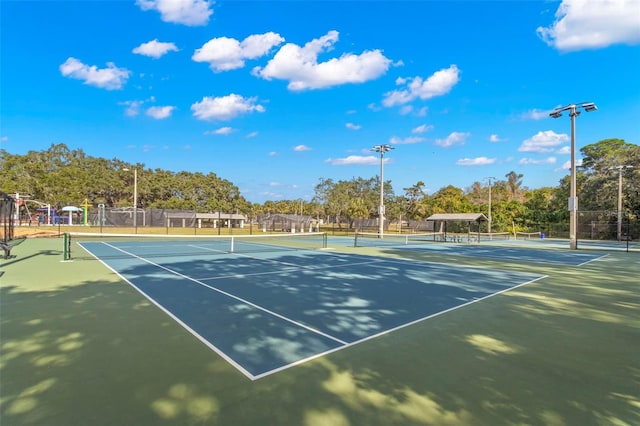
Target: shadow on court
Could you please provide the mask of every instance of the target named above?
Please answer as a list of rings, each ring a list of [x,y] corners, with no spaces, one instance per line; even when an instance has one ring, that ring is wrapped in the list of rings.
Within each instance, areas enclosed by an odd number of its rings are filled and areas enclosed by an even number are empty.
[[[287,252],[250,255],[196,256],[192,258],[164,256],[146,259],[134,257],[110,256],[111,248],[98,245],[103,261],[172,317],[250,377],[258,378],[312,357],[335,350],[531,281],[539,279],[541,275],[510,271],[474,268],[345,254],[314,252]]]
[[[2,335],[0,358],[0,424],[64,426],[73,424],[110,425],[254,425],[258,424],[333,425],[406,425],[445,424],[468,425],[533,424],[639,424],[638,405],[640,318],[636,278],[640,272],[639,258],[615,254],[584,268],[557,268],[539,285],[530,285],[331,354],[256,381],[248,380],[226,361],[191,336],[183,328],[96,262],[42,262],[50,257],[38,256],[8,266],[0,283],[0,324]],[[28,257],[30,250],[47,250],[39,244],[25,244],[16,255]]]

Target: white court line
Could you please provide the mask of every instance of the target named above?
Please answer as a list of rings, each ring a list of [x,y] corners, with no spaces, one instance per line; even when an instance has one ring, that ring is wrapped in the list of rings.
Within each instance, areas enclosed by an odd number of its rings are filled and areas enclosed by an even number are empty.
[[[198,278],[199,280],[206,281],[223,279],[228,278],[241,278],[268,275],[276,275],[285,272],[293,272],[306,270],[309,271],[319,271],[337,268],[380,263],[372,260],[370,261],[346,264],[339,265],[317,266],[304,266],[298,265],[288,268],[275,271],[252,273],[245,273],[247,274],[240,273],[210,277]],[[289,265],[294,265],[285,262],[281,262],[282,264]],[[255,258],[262,260],[272,260],[270,259],[265,259]]]
[[[375,334],[347,344],[343,346],[332,349],[275,369],[254,376],[256,380],[292,367],[329,354],[376,338],[386,334],[391,333],[404,328],[418,323],[453,311],[501,294],[518,288],[548,277],[548,274],[537,278],[500,291],[465,303],[409,322]]]
[[[251,374],[223,352],[193,330],[160,305],[153,299],[125,278],[122,278],[191,333],[206,345],[240,371],[247,377],[253,381],[263,378],[321,357],[344,349],[379,337],[416,324],[421,322],[453,311],[501,294],[535,282],[548,277],[548,275],[543,275],[515,286],[504,289],[436,313],[397,326],[349,343],[340,340],[327,335],[328,337],[341,343],[343,345],[311,356],[256,375]],[[228,294],[227,293],[201,282],[132,254],[106,243],[103,243],[125,253],[151,264],[224,294]],[[384,260],[385,262],[398,263],[411,263],[416,261],[414,259],[402,258],[389,258]],[[417,263],[426,264],[432,264],[452,266],[447,263],[441,262],[419,261]],[[480,268],[469,265],[455,265],[458,267],[483,270],[485,268]],[[121,276],[118,272],[105,264],[110,270],[114,271],[117,275]],[[242,301],[243,299],[230,295],[229,296]],[[363,262],[360,264],[376,263],[373,261],[369,262]],[[94,256],[103,264],[102,260]],[[246,303],[255,306],[250,302]]]
[[[241,257],[257,260],[270,262],[282,265],[290,266],[292,268],[285,271],[314,270],[320,270],[329,269],[346,266],[351,266],[371,264],[377,262],[374,260],[362,262],[337,265],[322,266],[314,265],[305,266],[293,263],[280,261],[276,259],[274,259],[251,256],[245,253],[227,252],[222,251],[206,247],[194,245],[189,245],[192,247],[207,251],[219,252],[231,254]],[[265,272],[246,274],[233,274],[220,276],[200,278],[198,279],[206,281],[227,278],[240,278],[254,276],[274,274],[278,274],[282,272],[282,270],[279,271]]]
[[[206,247],[194,245],[190,246],[207,251],[221,252],[235,255],[241,257],[245,257],[251,259],[259,260],[263,261],[267,261],[284,265],[292,266],[298,268],[306,268],[302,266],[294,263],[292,263],[279,261],[275,259],[263,258],[249,255],[245,253],[231,252],[226,252]],[[262,245],[269,248],[273,246],[268,246]]]
[[[103,241],[103,244],[107,245],[107,246],[150,264],[173,274],[220,293],[224,295],[249,305],[264,312],[312,332],[318,334],[342,344],[346,344],[346,342],[301,323],[277,313],[240,297],[239,297],[193,278],[151,261],[121,249]]]
[[[578,266],[582,266],[594,261],[600,260],[610,255],[608,254],[604,254],[604,255],[597,257],[593,259],[589,260],[577,265]]]
[[[255,381],[255,376],[231,358],[224,352],[198,333],[177,317],[170,311],[157,302],[150,296],[125,277],[86,248],[81,243],[77,243],[93,257],[131,286],[154,305],[175,321],[206,346],[212,350],[250,379]]]

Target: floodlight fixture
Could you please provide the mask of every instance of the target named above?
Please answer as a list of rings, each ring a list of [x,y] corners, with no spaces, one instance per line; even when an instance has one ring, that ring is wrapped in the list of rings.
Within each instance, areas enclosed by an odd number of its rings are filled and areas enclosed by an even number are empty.
[[[568,206],[570,213],[570,227],[569,231],[570,249],[577,249],[577,223],[578,199],[576,193],[576,186],[577,188],[576,177],[575,145],[575,118],[580,114],[579,107],[587,112],[591,112],[597,110],[597,106],[592,102],[583,102],[578,104],[570,104],[563,107],[556,107],[549,115],[553,118],[559,118],[564,111],[570,111],[569,115],[571,120],[571,173],[570,196],[568,202]]]
[[[387,152],[396,148],[388,144],[381,144],[379,145],[375,145],[375,146],[371,148],[371,151],[377,152],[381,154],[382,155]]]
[[[385,211],[384,204],[384,170],[383,166],[384,162],[383,159],[385,153],[395,148],[388,144],[375,145],[371,150],[380,154],[380,199],[378,212],[379,214],[379,233],[378,237],[383,239],[384,227],[384,215]]]

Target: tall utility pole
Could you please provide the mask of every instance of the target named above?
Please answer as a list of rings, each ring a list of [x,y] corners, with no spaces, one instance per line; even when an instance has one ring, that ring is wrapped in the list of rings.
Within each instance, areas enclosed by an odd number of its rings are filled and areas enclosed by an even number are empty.
[[[617,240],[620,241],[622,240],[622,184],[623,182],[622,177],[622,173],[623,169],[630,169],[634,167],[630,165],[620,165],[618,166],[611,167],[608,169],[617,169],[619,173],[618,188],[618,194],[617,217]]]
[[[569,115],[571,120],[571,177],[570,196],[568,202],[568,207],[570,214],[570,224],[569,229],[570,249],[577,250],[577,222],[578,200],[576,193],[576,171],[575,148],[575,119],[580,113],[577,108],[582,108],[585,112],[589,112],[597,110],[597,106],[592,102],[586,102],[579,104],[572,104],[554,109],[549,115],[553,118],[558,118],[562,116],[562,112],[569,111]]]
[[[138,195],[137,174],[137,168],[135,168],[134,171],[134,185],[133,216],[133,221],[135,232],[136,234],[137,232],[137,208],[138,202],[137,204]]]
[[[137,232],[137,204],[138,206],[137,199],[138,198],[137,191],[137,168],[133,168],[134,174],[134,184],[133,205],[133,224],[135,231],[136,234]],[[126,168],[121,169],[124,171],[130,171],[130,169]]]
[[[488,233],[491,234],[492,216],[492,180],[493,180],[497,179],[494,177],[485,177],[486,180],[488,180],[489,191],[488,210]]]
[[[384,229],[384,215],[385,211],[384,202],[384,166],[383,168],[384,160],[384,154],[391,150],[395,148],[390,145],[386,144],[382,144],[380,145],[376,145],[370,149],[375,152],[380,153],[380,179],[379,183],[380,187],[380,198],[378,211],[379,215],[379,233],[378,237],[383,239]]]

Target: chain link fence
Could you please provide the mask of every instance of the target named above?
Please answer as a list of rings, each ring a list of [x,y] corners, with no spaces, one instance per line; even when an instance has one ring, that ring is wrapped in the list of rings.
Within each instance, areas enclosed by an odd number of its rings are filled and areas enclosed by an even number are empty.
[[[0,233],[1,231],[0,240],[3,244],[14,239],[14,219],[15,200],[10,196],[4,192],[0,192]]]
[[[632,241],[637,240],[640,236],[640,212],[628,211],[622,211],[620,215],[615,211],[606,211],[578,211],[577,220],[577,238],[583,240],[606,241]],[[561,223],[533,223],[525,224],[524,227],[530,232],[540,232],[546,236],[552,238],[569,238],[569,221]]]

